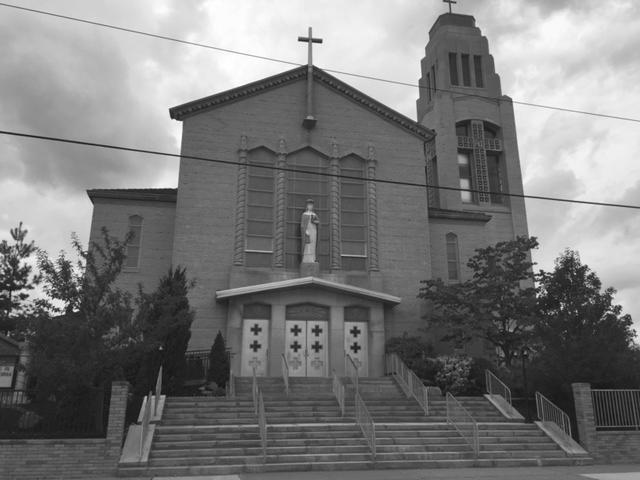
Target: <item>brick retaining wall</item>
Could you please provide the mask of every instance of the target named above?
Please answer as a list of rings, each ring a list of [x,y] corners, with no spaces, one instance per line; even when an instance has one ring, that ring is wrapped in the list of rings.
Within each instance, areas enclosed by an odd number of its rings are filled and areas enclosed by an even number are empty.
[[[114,475],[120,455],[125,424],[125,417],[129,384],[125,382],[114,382],[112,386],[108,425],[106,438],[94,439],[6,439],[0,440],[0,480],[36,479],[60,479],[85,478]]]
[[[586,383],[572,383],[580,443],[598,463],[640,463],[640,431],[596,431],[590,384]]]

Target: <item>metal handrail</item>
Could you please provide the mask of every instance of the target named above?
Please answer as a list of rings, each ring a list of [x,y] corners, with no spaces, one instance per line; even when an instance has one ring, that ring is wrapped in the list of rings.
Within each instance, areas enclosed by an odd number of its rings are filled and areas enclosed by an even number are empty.
[[[512,404],[512,400],[511,391],[509,387],[497,377],[494,373],[487,369],[485,371],[485,382],[486,392],[491,395],[500,395],[510,404]]]
[[[387,373],[394,375],[399,382],[407,397],[413,396],[425,413],[425,415],[429,415],[429,397],[428,390],[421,380],[412,370],[407,367],[396,353],[387,354]]]
[[[451,424],[458,432],[471,446],[475,457],[477,458],[479,453],[479,438],[477,422],[466,408],[448,391],[446,397],[447,423]]]
[[[226,392],[227,398],[234,398],[235,396],[235,376],[232,370],[230,368],[229,378],[227,382],[226,388]]]
[[[254,412],[256,416],[259,414],[258,410],[259,406],[258,404],[259,390],[256,373],[256,368],[254,365],[253,369],[252,382],[252,397],[254,408]]]
[[[346,368],[348,376],[350,376],[353,383],[355,387],[355,391],[358,392],[359,390],[359,379],[358,368],[353,359],[349,354],[345,352],[346,358]]]
[[[542,421],[549,421],[555,423],[571,438],[571,425],[569,416],[561,409],[542,394],[536,391],[535,393],[537,413],[538,419]]]
[[[141,431],[140,438],[139,453],[140,459],[142,459],[145,441],[150,429],[151,407],[152,391],[149,391],[148,396],[144,399],[143,404],[143,413],[141,423]]]
[[[286,395],[288,396],[289,394],[289,368],[288,363],[286,357],[283,352],[283,354],[281,354],[281,367],[283,379],[285,390]]]
[[[263,456],[266,457],[267,439],[267,429],[266,416],[263,397],[261,390],[258,394],[258,420]]]
[[[156,382],[155,391],[154,412],[154,416],[158,416],[158,407],[161,395],[162,387],[162,377],[163,369],[162,364],[159,369],[158,376]]]
[[[602,429],[620,429],[627,430],[631,429],[640,430],[640,390],[636,389],[594,389],[591,390],[595,427]]]
[[[376,455],[376,434],[375,423],[366,406],[360,394],[356,390],[355,397],[355,415],[356,421],[363,433],[371,451],[373,460],[375,461]]]
[[[345,414],[345,389],[344,385],[340,380],[337,375],[335,370],[333,370],[332,390],[335,396],[340,407],[342,418]]]

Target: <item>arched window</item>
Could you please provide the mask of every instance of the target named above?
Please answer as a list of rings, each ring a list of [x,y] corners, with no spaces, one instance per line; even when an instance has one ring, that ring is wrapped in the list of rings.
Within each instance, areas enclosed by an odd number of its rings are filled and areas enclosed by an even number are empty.
[[[460,268],[459,255],[458,238],[456,234],[452,233],[448,233],[446,236],[446,250],[448,274],[449,281],[456,282],[460,280]]]
[[[258,149],[250,152],[248,166],[247,207],[246,263],[248,266],[263,267],[270,267],[273,250],[274,206],[274,170],[270,168],[260,168],[261,165],[268,166],[273,166],[273,154],[265,149]]]
[[[349,156],[342,159],[340,165],[341,174],[348,177],[356,177],[358,178],[340,178],[341,206],[341,218],[340,227],[342,269],[347,270],[365,270],[367,255],[367,196],[365,180],[356,179],[365,177],[364,161],[354,156]]]
[[[143,221],[143,217],[136,215],[131,215],[129,219],[128,229],[129,233],[129,239],[127,243],[126,251],[125,268],[135,269],[139,268],[141,247],[141,242]]]
[[[307,199],[312,199],[314,203],[314,209],[320,221],[318,228],[317,251],[317,259],[320,264],[320,269],[325,271],[329,269],[329,240],[330,236],[328,194],[329,190],[328,177],[306,172],[328,173],[328,159],[321,154],[311,149],[307,148],[294,153],[287,157],[287,168],[303,171],[288,171],[287,176],[285,265],[287,269],[298,269],[301,261],[301,237],[300,226],[301,216],[305,209]]]

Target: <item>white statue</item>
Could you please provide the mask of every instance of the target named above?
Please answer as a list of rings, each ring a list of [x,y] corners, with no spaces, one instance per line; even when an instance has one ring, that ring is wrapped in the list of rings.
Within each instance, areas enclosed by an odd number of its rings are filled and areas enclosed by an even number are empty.
[[[302,263],[313,263],[317,262],[316,253],[319,219],[317,215],[314,211],[314,202],[310,198],[306,203],[306,208],[301,217],[301,225],[302,243],[301,247],[302,253]]]

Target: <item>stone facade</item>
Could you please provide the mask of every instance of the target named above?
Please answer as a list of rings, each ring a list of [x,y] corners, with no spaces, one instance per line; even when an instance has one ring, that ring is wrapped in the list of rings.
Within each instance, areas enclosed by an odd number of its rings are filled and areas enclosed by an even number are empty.
[[[10,439],[0,440],[0,480],[38,479],[79,479],[114,476],[119,459],[123,438],[129,384],[125,382],[113,382],[112,387],[106,438],[71,439]]]

